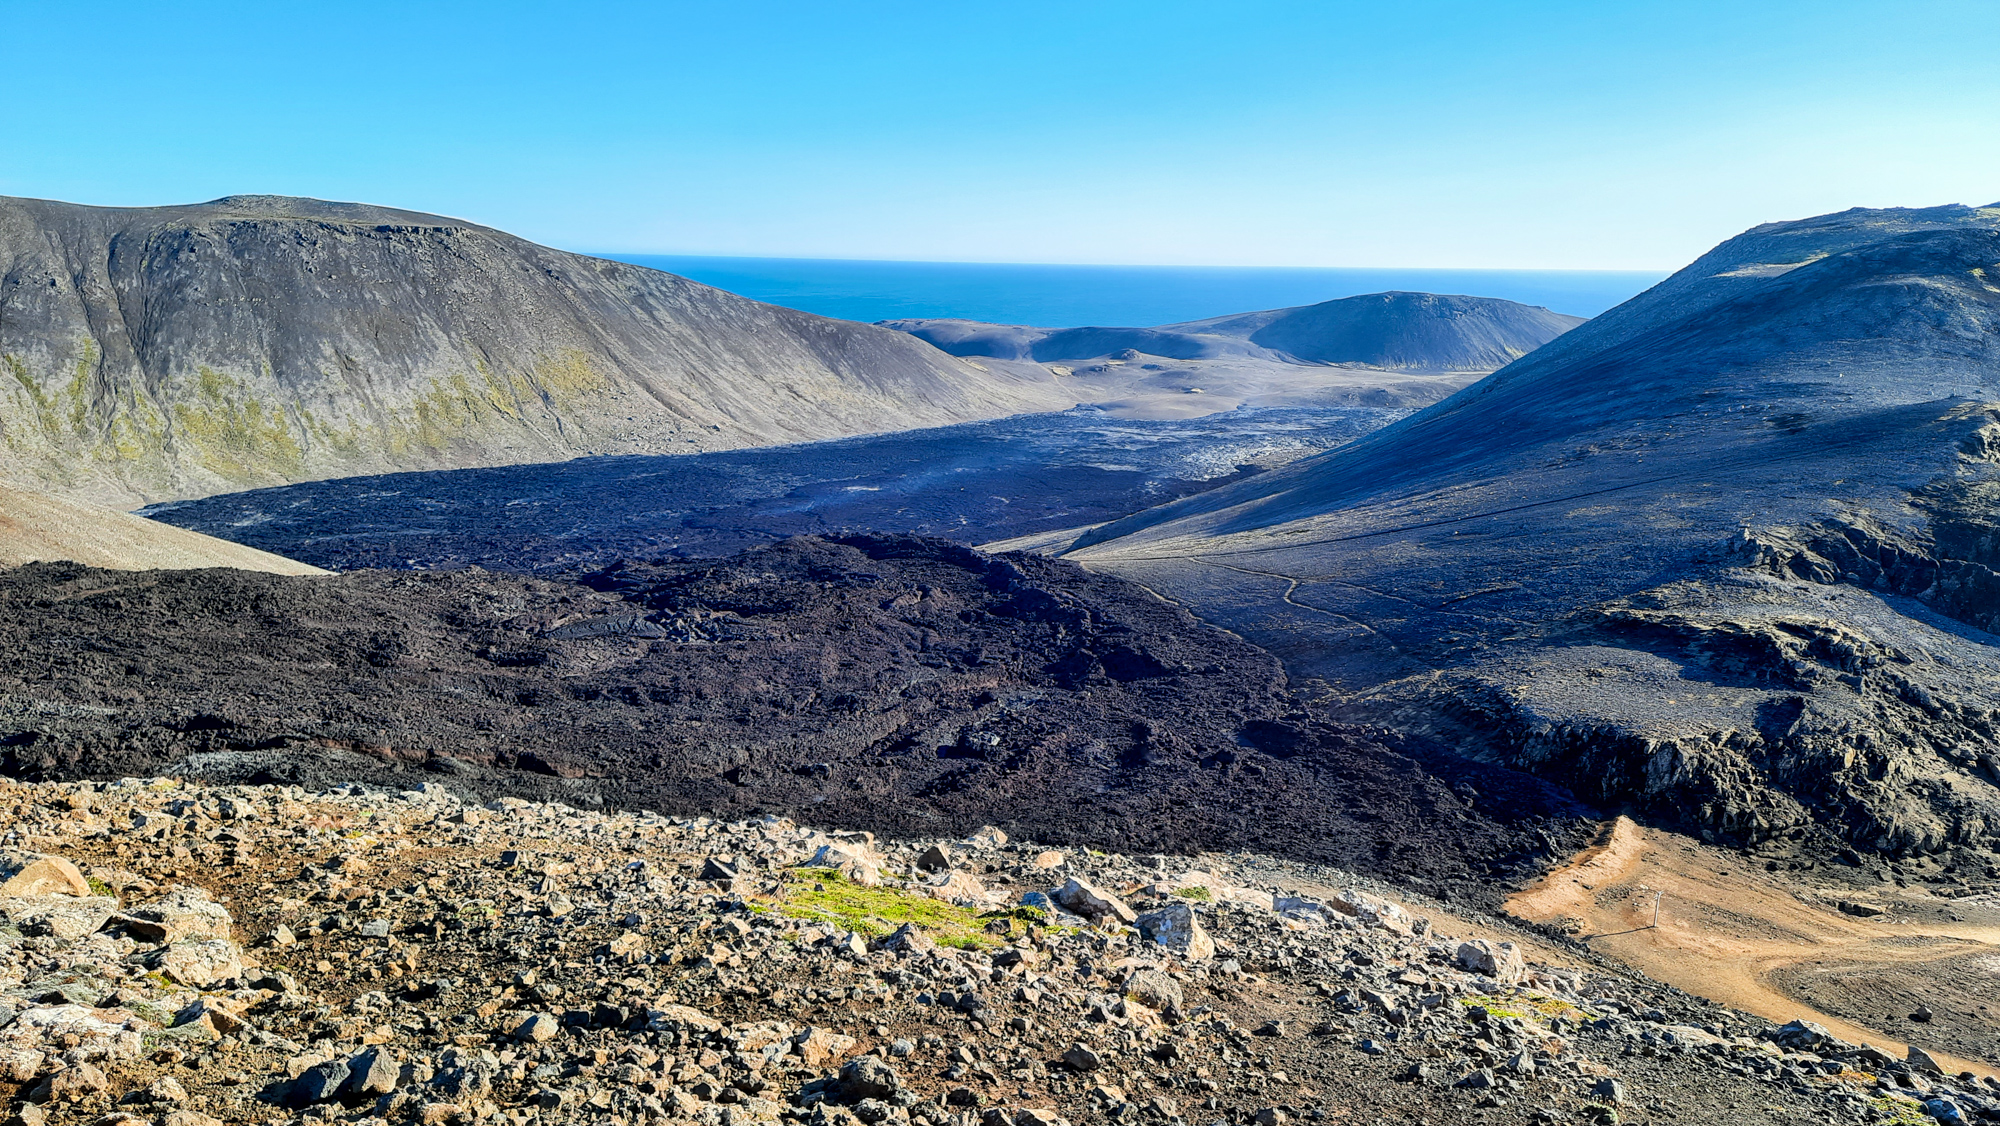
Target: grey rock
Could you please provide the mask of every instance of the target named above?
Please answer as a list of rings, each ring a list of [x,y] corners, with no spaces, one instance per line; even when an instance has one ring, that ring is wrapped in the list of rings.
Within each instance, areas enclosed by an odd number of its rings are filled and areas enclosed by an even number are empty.
[[[911,924],[905,924],[879,941],[877,948],[893,952],[907,951],[914,954],[927,954],[935,951],[936,943],[922,930]]]
[[[1024,892],[1020,899],[1021,905],[1038,909],[1048,915],[1048,921],[1060,925],[1076,926],[1086,924],[1087,920],[1068,911],[1049,894],[1041,891]]]
[[[1454,955],[1457,965],[1468,972],[1490,977],[1504,984],[1511,984],[1519,981],[1525,970],[1525,959],[1517,946],[1510,942],[1494,942],[1482,939],[1476,939],[1461,944]]]
[[[201,939],[178,942],[156,953],[150,960],[153,966],[166,977],[192,988],[203,989],[243,974],[242,950],[234,942],[220,939]]]
[[[561,1033],[561,1021],[550,1013],[533,1013],[521,1020],[511,1031],[510,1036],[519,1041],[533,1043],[541,1043],[552,1039]]]
[[[284,1101],[287,1106],[303,1107],[333,1099],[350,1077],[350,1069],[345,1061],[331,1060],[310,1067],[294,1080]]]
[[[1055,901],[1081,917],[1094,921],[1109,919],[1128,924],[1136,921],[1136,912],[1120,898],[1102,890],[1088,882],[1074,877],[1050,894]]]
[[[1201,925],[1193,908],[1183,904],[1171,904],[1166,907],[1138,914],[1134,921],[1143,939],[1162,946],[1191,961],[1201,961],[1214,957],[1215,944]]]
[[[79,897],[66,894],[49,894],[30,897],[0,899],[0,917],[21,928],[25,935],[45,935],[65,941],[72,941],[97,932],[113,917],[117,907],[116,899],[95,896]]]
[[[1123,990],[1127,997],[1156,1011],[1183,1008],[1184,993],[1180,983],[1167,973],[1158,970],[1140,969],[1132,972],[1124,981]]]
[[[142,941],[160,944],[171,944],[194,939],[228,939],[232,936],[233,920],[228,912],[204,890],[197,888],[178,888],[155,900],[129,908],[122,920],[126,930]]]
[[[1104,1062],[1101,1056],[1094,1050],[1084,1045],[1078,1044],[1065,1051],[1062,1057],[1063,1062],[1073,1070],[1086,1073],[1095,1071],[1102,1067]]]
[[[1765,1030],[1759,1035],[1783,1047],[1796,1051],[1813,1051],[1833,1042],[1833,1037],[1825,1027],[1814,1022],[1799,1020],[1794,1020],[1782,1026]]]
[[[838,1074],[836,1089],[841,1102],[851,1105],[866,1099],[889,1099],[899,1093],[903,1086],[899,1074],[886,1062],[876,1057],[866,1056],[845,1063]]]
[[[371,1047],[356,1055],[347,1062],[349,1074],[341,1093],[353,1097],[371,1098],[385,1095],[396,1089],[402,1069],[400,1062],[388,1051],[380,1047]]]

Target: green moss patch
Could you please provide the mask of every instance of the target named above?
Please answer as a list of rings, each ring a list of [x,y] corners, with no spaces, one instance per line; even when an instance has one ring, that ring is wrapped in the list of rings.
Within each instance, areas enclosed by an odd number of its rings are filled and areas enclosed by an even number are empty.
[[[1934,1120],[1924,1112],[1922,1104],[1906,1097],[1895,1095],[1883,1095],[1872,1100],[1872,1108],[1875,1113],[1874,1121],[1877,1126],[1934,1126]]]
[[[788,917],[830,923],[843,929],[875,937],[884,936],[906,924],[916,926],[941,945],[965,948],[993,946],[995,940],[984,932],[980,914],[910,889],[855,884],[835,868],[798,868],[786,872],[775,908]]]
[[[1490,1015],[1544,1023],[1557,1018],[1579,1021],[1593,1019],[1595,1014],[1556,997],[1530,991],[1523,991],[1504,998],[1491,995],[1473,995],[1460,1000],[1465,1008],[1484,1008]]]

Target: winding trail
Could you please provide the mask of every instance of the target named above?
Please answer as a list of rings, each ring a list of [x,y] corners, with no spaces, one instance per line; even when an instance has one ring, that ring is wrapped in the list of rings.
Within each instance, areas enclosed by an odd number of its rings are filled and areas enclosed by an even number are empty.
[[[1583,851],[1507,901],[1508,913],[1535,922],[1579,921],[1592,947],[1660,980],[1725,1005],[1775,1021],[1806,1019],[1823,1025],[1839,1038],[1904,1054],[1909,1044],[1889,1032],[1837,1017],[1789,995],[1773,983],[1773,974],[1797,963],[1923,964],[1987,949],[2000,955],[2000,923],[1856,918],[1806,893],[1796,874],[1774,875],[1752,867],[1743,856],[1638,825],[1620,816],[1606,841]],[[1996,1076],[1993,1063],[1962,1058],[1919,1044],[1948,1069]],[[1912,937],[1948,940],[1946,945],[1910,943]],[[1657,928],[1650,926],[1656,894],[1661,903]]]

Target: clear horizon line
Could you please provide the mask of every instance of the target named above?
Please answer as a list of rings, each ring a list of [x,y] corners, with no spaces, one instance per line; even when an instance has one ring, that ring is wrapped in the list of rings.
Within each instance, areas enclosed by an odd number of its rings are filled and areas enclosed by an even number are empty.
[[[891,258],[861,258],[832,256],[757,254],[725,254],[647,250],[575,250],[570,253],[615,260],[622,256],[755,261],[831,262],[881,264],[960,265],[1132,269],[1277,270],[1333,270],[1462,273],[1504,273],[1669,275],[1680,268],[1410,266],[1298,265],[1229,265],[1202,263],[1122,262],[1070,262],[974,259]]]

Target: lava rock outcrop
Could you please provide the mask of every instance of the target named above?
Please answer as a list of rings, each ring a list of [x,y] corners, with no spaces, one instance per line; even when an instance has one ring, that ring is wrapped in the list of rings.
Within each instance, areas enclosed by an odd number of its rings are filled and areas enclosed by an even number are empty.
[[[837,541],[801,538],[717,562],[620,563],[557,582],[486,572],[370,572],[304,580],[229,571],[118,573],[44,563],[0,573],[0,643],[11,656],[0,682],[0,766],[17,777],[58,778],[175,774],[243,782],[444,782],[464,790],[688,814],[808,813],[822,823],[902,833],[959,833],[988,823],[1051,840],[1151,851],[1249,847],[1388,872],[1453,895],[1493,896],[1498,876],[1523,874],[1583,839],[1587,811],[1556,790],[1512,771],[1465,762],[1426,742],[1326,720],[1300,704],[1273,657],[1124,581],[1033,556],[994,557],[939,540],[855,536]]]

